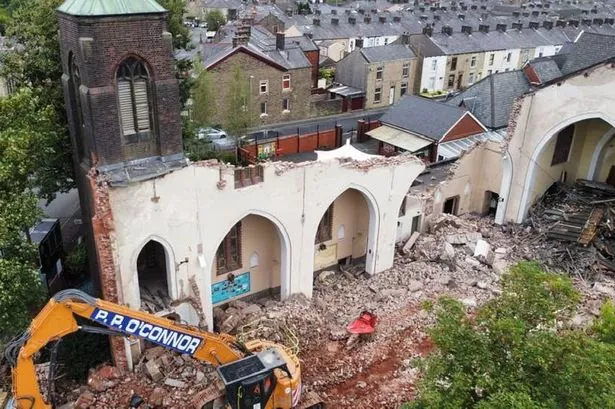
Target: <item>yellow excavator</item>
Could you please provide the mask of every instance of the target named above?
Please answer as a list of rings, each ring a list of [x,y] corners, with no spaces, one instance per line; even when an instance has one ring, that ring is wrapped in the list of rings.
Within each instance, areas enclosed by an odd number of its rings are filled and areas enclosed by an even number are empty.
[[[226,389],[226,406],[235,409],[258,409],[325,408],[312,394],[310,401],[299,404],[302,390],[299,359],[288,348],[272,342],[261,340],[250,341],[243,344],[230,335],[204,332],[192,327],[96,298],[78,290],[69,289],[57,293],[33,320],[28,330],[7,345],[5,356],[12,366],[13,399],[18,409],[52,409],[52,405],[45,400],[37,379],[34,357],[46,345],[79,330],[95,333],[136,337],[214,365]],[[100,325],[96,326],[78,325],[76,316],[84,317]]]

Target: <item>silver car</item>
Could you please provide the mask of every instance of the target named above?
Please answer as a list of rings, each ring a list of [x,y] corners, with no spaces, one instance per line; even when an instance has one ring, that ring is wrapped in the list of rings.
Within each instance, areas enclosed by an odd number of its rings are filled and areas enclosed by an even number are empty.
[[[218,140],[224,139],[228,140],[228,136],[227,133],[219,129],[209,127],[207,128],[200,128],[197,133],[197,139],[208,139],[212,141],[212,142]]]

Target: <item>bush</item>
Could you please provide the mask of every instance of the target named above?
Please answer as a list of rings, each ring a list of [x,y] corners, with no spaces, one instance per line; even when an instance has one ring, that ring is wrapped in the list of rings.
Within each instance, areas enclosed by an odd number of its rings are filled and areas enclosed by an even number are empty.
[[[483,409],[516,408],[520,409],[595,408],[613,408],[615,400],[615,345],[602,341],[611,339],[615,314],[611,305],[604,306],[601,318],[593,328],[597,336],[582,331],[564,330],[557,322],[570,318],[580,298],[568,278],[543,272],[537,264],[525,262],[514,266],[502,281],[503,294],[477,310],[474,317],[468,317],[465,307],[456,300],[443,298],[436,304],[436,325],[429,331],[437,350],[419,363],[424,375],[419,386],[420,398],[404,407],[415,409],[450,409],[464,408]]]

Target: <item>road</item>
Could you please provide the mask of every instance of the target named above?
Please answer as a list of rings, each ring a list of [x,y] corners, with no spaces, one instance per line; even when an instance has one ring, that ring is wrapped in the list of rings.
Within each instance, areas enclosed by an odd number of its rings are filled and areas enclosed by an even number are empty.
[[[285,123],[268,125],[255,128],[250,135],[250,139],[255,136],[259,139],[265,139],[268,131],[270,138],[272,133],[279,132],[280,136],[303,134],[317,131],[318,129],[322,130],[331,129],[338,125],[343,127],[344,133],[356,129],[357,121],[361,119],[368,120],[376,120],[380,118],[389,107],[388,106],[378,109],[340,114],[321,118],[313,118]]]

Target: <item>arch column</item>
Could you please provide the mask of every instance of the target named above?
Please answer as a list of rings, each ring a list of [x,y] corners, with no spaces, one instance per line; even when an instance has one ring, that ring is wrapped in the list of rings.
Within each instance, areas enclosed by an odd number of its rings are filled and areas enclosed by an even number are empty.
[[[593,152],[587,176],[587,180],[593,180],[597,177],[596,172],[600,163],[600,158],[603,150],[615,134],[615,127],[605,133],[596,146]]]

